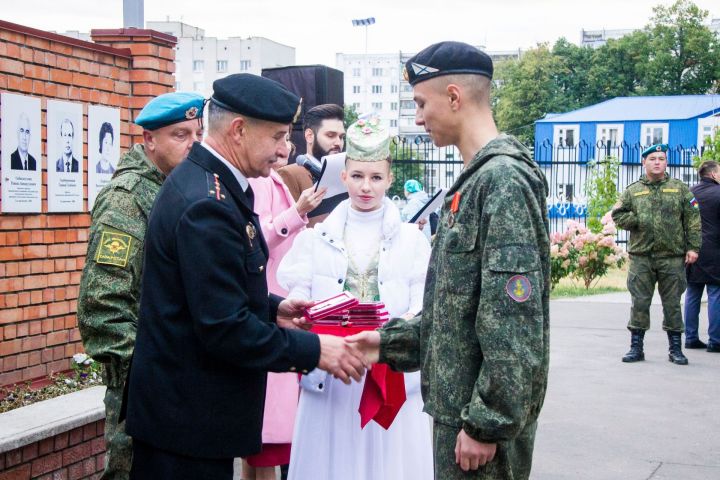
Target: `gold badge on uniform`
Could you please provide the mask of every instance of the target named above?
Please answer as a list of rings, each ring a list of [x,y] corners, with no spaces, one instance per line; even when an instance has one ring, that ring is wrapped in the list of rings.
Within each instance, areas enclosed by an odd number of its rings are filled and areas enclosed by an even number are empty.
[[[302,108],[303,99],[301,98],[296,112],[294,117],[293,118],[292,123],[296,123],[298,120],[301,114]]]
[[[406,66],[403,67],[403,73],[402,71],[403,78],[406,82],[409,81],[409,75]]]
[[[103,231],[97,254],[95,259],[96,263],[124,267],[127,265],[130,249],[133,239],[130,235],[118,232]]]
[[[255,227],[252,223],[248,223],[246,227],[246,233],[249,239],[250,246],[252,247],[252,242],[255,238],[257,234],[256,228]]]

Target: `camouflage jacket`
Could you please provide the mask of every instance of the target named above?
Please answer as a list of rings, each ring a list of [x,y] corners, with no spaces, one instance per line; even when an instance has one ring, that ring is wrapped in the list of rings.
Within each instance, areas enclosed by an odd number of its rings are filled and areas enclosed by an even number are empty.
[[[392,319],[381,331],[381,360],[396,369],[406,371],[421,368],[425,410],[439,423],[464,429],[473,438],[488,442],[511,441],[527,425],[537,419],[546,391],[549,356],[549,236],[546,204],[547,186],[545,179],[525,147],[512,137],[501,135],[483,148],[467,166],[448,193],[442,210],[427,277],[422,315],[410,321]],[[455,195],[460,197],[457,212],[450,212]]]
[[[106,364],[109,386],[114,387],[122,386],[133,351],[137,326],[144,239],[149,215],[156,196],[165,177],[146,157],[143,145],[136,145],[123,156],[111,181],[98,195],[92,213],[92,222],[89,233],[87,256],[80,285],[78,304],[78,323],[85,350],[96,360]]]
[[[644,175],[636,182],[628,186],[621,196],[621,205],[613,210],[612,217],[618,227],[630,231],[630,236],[628,250],[631,255],[654,255],[660,257],[684,256],[689,249],[699,253],[701,242],[700,215],[696,200],[685,183],[679,180],[671,178],[666,174],[663,180],[652,182]]]

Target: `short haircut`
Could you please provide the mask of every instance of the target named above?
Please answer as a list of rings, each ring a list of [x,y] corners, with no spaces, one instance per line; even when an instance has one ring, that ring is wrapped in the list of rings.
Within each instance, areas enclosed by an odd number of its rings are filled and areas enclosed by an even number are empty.
[[[702,163],[699,168],[699,177],[709,177],[719,169],[720,165],[715,161],[711,160],[707,160]]]
[[[236,117],[241,115],[230,111],[219,106],[213,102],[208,102],[208,129],[213,132],[216,132],[218,128],[232,121]],[[243,118],[246,118],[243,114]]]
[[[452,84],[458,85],[466,90],[469,94],[472,100],[480,104],[489,104],[492,81],[486,76],[474,74],[453,74],[442,76],[437,78],[442,79],[443,83],[438,82],[443,89]]]
[[[65,124],[69,124],[71,128],[71,136],[75,137],[74,136],[74,126],[71,120],[67,118],[66,118],[61,121],[59,132],[62,137],[62,126]]]
[[[336,104],[321,104],[323,105],[318,105],[306,111],[303,120],[303,131],[309,128],[316,134],[323,120],[332,119],[343,121],[344,119],[344,111],[342,107]]]
[[[99,152],[102,153],[102,144],[106,133],[110,133],[114,144],[114,134],[112,126],[109,122],[103,122],[100,129],[99,134]]]

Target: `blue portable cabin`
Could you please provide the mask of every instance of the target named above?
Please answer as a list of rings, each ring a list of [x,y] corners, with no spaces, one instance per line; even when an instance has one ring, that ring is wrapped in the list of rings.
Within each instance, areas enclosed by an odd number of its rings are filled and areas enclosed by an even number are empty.
[[[563,161],[584,162],[606,155],[615,155],[624,163],[639,163],[641,149],[655,143],[668,143],[671,151],[669,161],[673,163],[689,163],[692,156],[702,144],[704,137],[711,134],[713,129],[720,124],[720,95],[679,95],[675,96],[650,96],[620,97],[562,114],[550,114],[535,123],[535,159],[540,163]]]

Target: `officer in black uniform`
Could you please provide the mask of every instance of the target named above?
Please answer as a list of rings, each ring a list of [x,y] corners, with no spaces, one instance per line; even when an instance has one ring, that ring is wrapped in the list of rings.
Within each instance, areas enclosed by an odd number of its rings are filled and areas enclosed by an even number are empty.
[[[316,335],[296,328],[293,320],[309,303],[268,295],[265,273],[268,252],[253,205],[253,196],[246,178],[269,175],[270,165],[282,154],[286,155],[289,126],[300,107],[300,99],[275,81],[243,73],[216,80],[208,112],[208,136],[204,142],[194,144],[186,160],[170,174],[159,193],[149,220],[146,242],[139,325],[129,380],[127,407],[127,432],[134,438],[131,479],[232,479],[234,458],[260,452],[261,432],[267,371],[308,371],[316,367],[328,369],[344,381],[359,380],[364,370],[362,354],[338,337]]]

